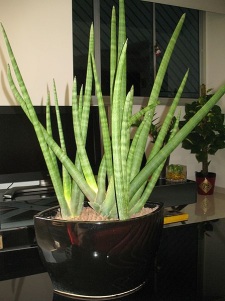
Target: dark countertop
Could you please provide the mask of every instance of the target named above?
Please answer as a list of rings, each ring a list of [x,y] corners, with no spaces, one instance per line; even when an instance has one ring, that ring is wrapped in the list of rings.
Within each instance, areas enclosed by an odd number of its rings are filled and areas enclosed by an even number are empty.
[[[198,289],[197,285],[199,274],[197,270],[199,263],[199,225],[212,221],[216,221],[225,218],[225,189],[216,187],[214,195],[208,196],[202,196],[198,195],[196,203],[189,204],[182,208],[182,212],[188,213],[189,217],[187,221],[165,225],[165,230],[163,234],[161,247],[159,253],[157,267],[157,277],[151,280],[149,284],[145,285],[140,291],[117,300],[126,301],[139,301],[151,299],[157,301],[180,301],[182,295],[182,301],[199,301]],[[53,196],[45,197],[34,196],[24,201],[18,200],[14,202],[10,201],[0,201],[0,218],[1,226],[0,233],[3,237],[4,248],[0,250],[0,280],[10,279],[45,272],[45,270],[40,260],[35,242],[33,223],[33,215],[41,209],[42,210],[47,207],[56,205],[56,200]],[[54,295],[53,301],[63,301],[70,300],[63,297]],[[157,291],[154,290],[157,285]]]

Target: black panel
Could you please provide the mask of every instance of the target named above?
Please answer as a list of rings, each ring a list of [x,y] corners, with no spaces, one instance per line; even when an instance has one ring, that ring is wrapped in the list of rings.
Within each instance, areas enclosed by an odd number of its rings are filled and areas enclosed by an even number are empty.
[[[32,126],[20,107],[10,107],[0,107],[0,179],[0,183],[8,183],[48,179],[48,173],[44,159],[37,140],[36,135]],[[100,162],[101,157],[100,134],[98,114],[98,107],[91,107],[89,128],[87,138],[87,150],[94,173],[96,173]],[[67,106],[62,106],[60,108],[64,134],[69,157],[74,161],[76,150],[72,121],[71,107]],[[59,142],[56,122],[56,115],[53,107],[52,110],[52,119],[53,137]],[[45,107],[35,107],[38,116],[43,124],[45,124]]]
[[[42,273],[46,271],[40,259],[37,247],[29,247],[31,248],[27,248],[16,250],[4,252],[0,252],[0,281],[2,280],[6,280],[21,277],[27,276],[35,274]]]

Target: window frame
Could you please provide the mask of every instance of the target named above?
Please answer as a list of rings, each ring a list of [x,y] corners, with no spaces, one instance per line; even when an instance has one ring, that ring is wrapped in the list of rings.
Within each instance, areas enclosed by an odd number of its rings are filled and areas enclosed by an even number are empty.
[[[97,69],[99,76],[101,82],[101,44],[100,37],[101,39],[100,33],[101,29],[100,28],[100,0],[93,0],[93,5],[94,29],[95,39],[95,57]],[[206,75],[205,64],[205,46],[204,48],[205,42],[205,30],[203,30],[205,22],[205,12],[199,10],[199,82],[204,83],[206,78],[205,73]],[[134,96],[134,105],[146,105],[148,102],[148,96]],[[153,46],[156,42],[155,19],[155,5],[158,3],[153,3]],[[171,98],[164,97],[160,97],[159,100],[161,105],[169,105],[171,102]],[[180,105],[184,105],[185,103],[193,101],[193,98],[181,98]],[[104,100],[106,105],[110,104],[110,98],[108,95],[104,95]],[[97,106],[97,99],[96,95],[92,95],[92,104]],[[156,74],[156,59],[155,55],[153,59],[154,71],[154,78]]]

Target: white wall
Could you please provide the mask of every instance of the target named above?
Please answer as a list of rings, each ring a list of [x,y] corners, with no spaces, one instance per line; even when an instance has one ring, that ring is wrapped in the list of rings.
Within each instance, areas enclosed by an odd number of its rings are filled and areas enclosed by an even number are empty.
[[[0,20],[3,24],[10,40],[20,68],[34,104],[38,105],[46,101],[47,87],[49,86],[51,92],[53,77],[57,85],[60,104],[64,104],[68,99],[67,90],[73,79],[73,70],[72,17],[72,0],[42,0],[38,1],[34,0],[0,0]],[[6,77],[6,64],[9,60],[4,43],[0,33],[0,60],[1,72],[0,105],[8,105],[14,101],[10,95]]]
[[[67,90],[73,79],[72,18],[72,0],[0,0],[0,22],[2,22],[6,30],[28,89],[31,97],[35,105],[39,105],[46,101],[47,86],[51,86],[53,78],[56,80],[60,104],[67,104],[69,98]],[[46,273],[5,281],[0,281],[0,301],[38,301],[42,300],[51,301],[53,293],[51,283],[48,274]],[[0,106],[14,104],[14,101],[9,90],[6,77],[6,65],[9,61],[3,40],[1,31],[0,33]]]
[[[220,14],[206,13],[206,50],[207,48],[206,55],[206,73],[207,79],[206,77],[207,82],[206,83],[208,87],[218,88],[221,84],[225,84],[225,57],[224,59],[225,45],[224,33],[225,27],[225,14]],[[225,99],[223,96],[223,100],[220,103],[224,112],[225,110]]]
[[[206,16],[206,72],[206,81],[207,87],[218,88],[220,85],[225,84],[225,41],[224,37],[225,23],[225,14],[219,14],[207,13]],[[212,161],[209,168],[217,173],[217,178],[216,182],[219,187],[225,187],[225,180],[224,182],[225,174],[225,149],[217,151],[219,152],[216,155],[212,157]],[[225,95],[219,102],[222,109],[223,113],[225,113]]]

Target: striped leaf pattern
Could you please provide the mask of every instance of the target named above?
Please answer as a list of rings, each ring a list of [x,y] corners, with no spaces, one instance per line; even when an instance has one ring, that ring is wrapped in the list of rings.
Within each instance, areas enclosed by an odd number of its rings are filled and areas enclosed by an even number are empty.
[[[93,24],[90,30],[89,47],[86,78],[85,87],[82,86],[78,97],[76,77],[73,84],[72,101],[72,111],[75,137],[77,148],[77,155],[74,163],[67,157],[63,135],[63,127],[61,123],[55,82],[53,85],[53,91],[61,145],[57,144],[52,137],[50,117],[50,95],[47,96],[46,121],[47,125],[46,129],[39,121],[16,61],[7,36],[2,24],[1,25],[12,66],[20,89],[17,88],[12,76],[10,68],[8,66],[8,81],[14,96],[33,125],[49,171],[59,202],[63,218],[78,216],[82,210],[85,196],[89,202],[90,206],[99,213],[109,218],[127,219],[133,214],[140,211],[147,201],[156,182],[166,159],[225,93],[225,84],[221,87],[201,109],[179,131],[178,127],[179,115],[170,134],[169,140],[164,146],[164,140],[170,125],[186,83],[188,75],[188,70],[184,77],[172,103],[153,148],[144,167],[140,167],[145,150],[149,132],[151,127],[163,81],[177,41],[185,19],[185,15],[181,16],[168,45],[160,65],[149,99],[147,107],[132,116],[134,88],[126,93],[127,47],[124,0],[119,0],[118,39],[116,35],[116,19],[115,8],[112,9],[111,29],[110,84],[110,117],[108,118],[105,107],[104,100],[94,58],[94,35]],[[94,175],[85,150],[93,81],[94,81],[98,104],[103,143],[103,155],[98,174]],[[62,179],[56,163],[56,156],[66,170],[67,180]],[[141,120],[131,143],[130,139],[131,126],[137,120]],[[67,189],[62,189],[65,182]]]

